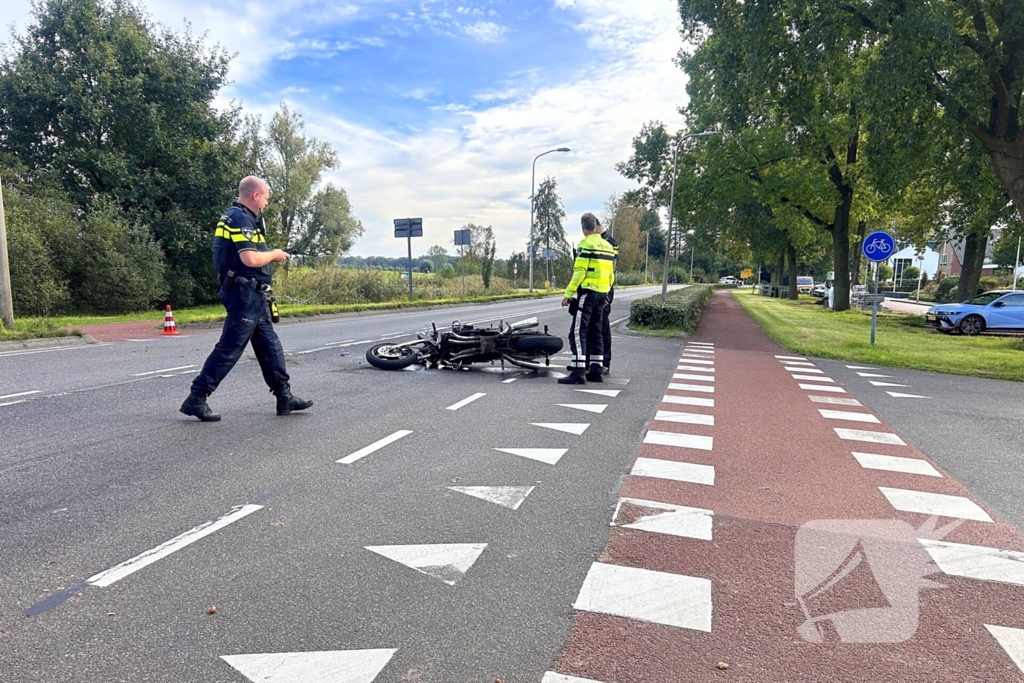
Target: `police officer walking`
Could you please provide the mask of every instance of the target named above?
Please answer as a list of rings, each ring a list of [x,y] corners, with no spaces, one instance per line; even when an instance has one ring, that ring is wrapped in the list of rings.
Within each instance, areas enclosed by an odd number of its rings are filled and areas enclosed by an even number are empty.
[[[584,384],[588,381],[603,382],[600,361],[603,356],[603,342],[601,326],[603,311],[613,281],[614,251],[611,245],[601,237],[599,224],[595,214],[587,213],[580,218],[584,239],[579,243],[572,278],[564,294],[562,306],[569,306],[573,317],[569,335],[569,342],[572,358],[569,376],[558,380],[559,384]]]
[[[602,319],[601,323],[603,346],[603,351],[602,374],[608,374],[610,370],[612,343],[611,337],[610,318],[611,307],[614,297],[614,264],[617,260],[619,253],[617,241],[603,228],[598,220],[601,237],[610,244],[613,249],[614,255],[612,279],[612,285],[606,297],[606,304],[602,311]]]
[[[219,297],[226,309],[227,315],[220,339],[192,384],[190,396],[181,405],[180,412],[206,422],[219,421],[222,416],[213,412],[206,399],[214,391],[240,358],[246,346],[251,343],[265,381],[277,398],[277,415],[285,415],[311,407],[314,401],[300,399],[292,395],[282,345],[272,325],[270,303],[272,263],[286,261],[291,255],[280,249],[269,249],[261,214],[269,199],[269,188],[264,180],[249,175],[240,182],[238,198],[219,219],[213,243],[213,261],[220,280]]]

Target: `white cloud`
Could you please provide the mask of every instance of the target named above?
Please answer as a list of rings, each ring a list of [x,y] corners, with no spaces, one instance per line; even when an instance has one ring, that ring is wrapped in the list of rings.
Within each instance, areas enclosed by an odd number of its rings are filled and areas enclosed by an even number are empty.
[[[629,157],[632,139],[646,121],[658,118],[674,129],[684,123],[676,108],[685,102],[685,75],[671,62],[679,50],[678,19],[672,3],[655,0],[635,0],[622,8],[617,0],[579,0],[570,7],[584,36],[603,57],[597,65],[560,83],[541,86],[540,74],[523,74],[474,97],[472,105],[454,103],[433,108],[450,112],[455,122],[417,133],[404,134],[356,126],[316,111],[303,111],[310,133],[334,143],[344,163],[331,179],[346,188],[366,231],[353,253],[403,256],[405,247],[392,237],[391,222],[394,217],[423,216],[426,236],[413,247],[422,254],[434,243],[450,247],[453,231],[468,222],[494,226],[500,255],[523,250],[528,235],[531,163],[535,154],[564,145],[573,148],[570,154],[549,154],[537,162],[537,182],[549,175],[556,177],[567,212],[566,231],[575,240],[580,213],[600,210],[607,196],[634,186],[615,171],[614,164]]]
[[[414,246],[421,253],[433,244],[449,245],[453,231],[469,221],[494,226],[500,255],[523,250],[528,233],[531,162],[539,152],[566,144],[572,153],[547,155],[537,162],[537,182],[549,175],[556,177],[567,212],[567,230],[574,237],[580,213],[601,208],[608,195],[634,186],[615,172],[614,164],[629,157],[632,139],[647,120],[659,119],[676,129],[684,123],[676,108],[685,103],[684,74],[671,62],[681,47],[675,3],[665,0],[551,0],[578,31],[594,57],[593,66],[553,83],[548,74],[533,70],[511,75],[465,101],[434,104],[427,109],[418,130],[369,127],[339,118],[330,104],[298,91],[288,93],[290,108],[304,116],[308,133],[333,144],[343,164],[329,179],[345,188],[367,232],[352,251],[359,254],[403,255],[405,247],[391,236],[391,219],[409,215],[424,216],[426,236]],[[315,46],[301,46],[304,36],[319,36],[307,23],[325,19],[344,22],[360,12],[354,3],[333,10],[314,0],[223,0],[214,5],[205,0],[146,0],[154,18],[175,29],[187,15],[196,29],[237,54],[230,77],[240,84],[259,82],[268,62]],[[407,96],[434,99],[445,87],[430,75],[406,88]],[[416,5],[409,19],[439,32],[434,5]],[[6,0],[5,19],[23,26],[28,14],[28,0]],[[380,38],[335,37],[328,49],[341,50],[350,43],[379,47]],[[245,110],[268,120],[277,108],[276,102],[244,102]],[[225,89],[220,98],[225,103],[241,91],[238,87]],[[406,21],[405,8],[395,4],[393,21]],[[456,16],[477,18],[476,12],[455,10]],[[377,15],[387,0],[377,0]]]
[[[460,27],[463,33],[469,37],[481,42],[487,42],[492,43],[501,41],[509,31],[508,28],[491,22],[483,21],[478,22]]]

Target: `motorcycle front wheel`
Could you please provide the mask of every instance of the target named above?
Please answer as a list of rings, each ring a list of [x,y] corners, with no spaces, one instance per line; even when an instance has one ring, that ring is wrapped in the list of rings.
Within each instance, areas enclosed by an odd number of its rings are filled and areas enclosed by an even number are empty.
[[[419,359],[419,355],[415,349],[410,347],[385,343],[373,346],[366,353],[366,360],[376,368],[387,370],[400,370],[416,363]]]

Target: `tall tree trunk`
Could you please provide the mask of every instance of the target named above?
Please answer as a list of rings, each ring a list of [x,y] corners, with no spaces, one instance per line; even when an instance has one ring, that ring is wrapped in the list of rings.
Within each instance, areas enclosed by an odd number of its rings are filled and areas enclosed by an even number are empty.
[[[867,222],[862,220],[858,222],[857,239],[853,249],[851,270],[852,274],[852,285],[862,284],[861,279],[862,246],[866,234]]]
[[[850,261],[849,224],[854,192],[852,187],[844,185],[840,187],[841,203],[836,207],[834,220],[831,230],[833,241],[833,255],[835,274],[834,286],[835,290],[834,301],[834,311],[850,310],[850,289],[851,285],[850,270]]]
[[[785,266],[785,254],[780,254],[777,258],[773,276],[776,285],[781,288],[784,279],[783,277]],[[776,296],[781,298],[781,293],[777,290]]]
[[[788,270],[789,280],[788,299],[793,300],[798,300],[797,279],[797,256],[795,246],[790,242],[787,248]]]
[[[980,235],[971,232],[966,236],[962,269],[959,279],[956,300],[960,302],[966,301],[976,296],[990,231],[986,230]]]
[[[1012,143],[1006,143],[1000,140],[981,139],[993,162],[996,175],[1010,200],[1016,209],[1019,216],[1024,220],[1024,136],[1018,135],[1016,141]]]

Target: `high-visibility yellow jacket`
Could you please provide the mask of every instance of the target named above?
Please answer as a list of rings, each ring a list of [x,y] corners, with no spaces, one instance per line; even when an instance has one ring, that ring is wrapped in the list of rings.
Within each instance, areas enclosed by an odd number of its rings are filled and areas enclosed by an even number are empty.
[[[616,240],[612,237],[606,232],[601,233],[602,238],[612,246],[614,254],[613,269],[613,274],[612,285],[614,288],[614,266],[617,262],[619,254],[619,248]]]
[[[565,291],[564,296],[570,298],[581,288],[601,293],[608,293],[612,287],[614,276],[614,263],[615,257],[614,248],[600,234],[594,233],[585,237],[578,245],[572,279]]]

